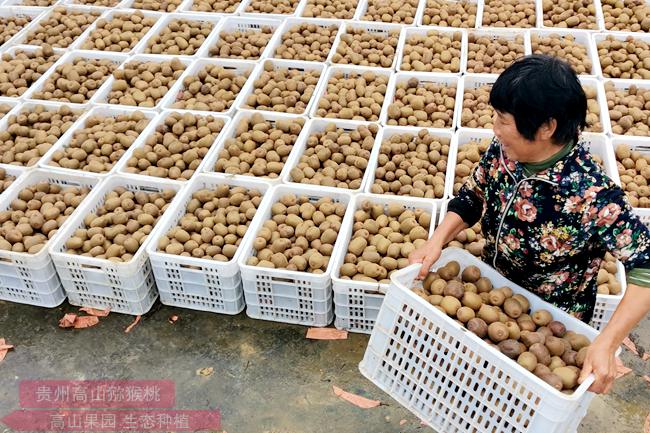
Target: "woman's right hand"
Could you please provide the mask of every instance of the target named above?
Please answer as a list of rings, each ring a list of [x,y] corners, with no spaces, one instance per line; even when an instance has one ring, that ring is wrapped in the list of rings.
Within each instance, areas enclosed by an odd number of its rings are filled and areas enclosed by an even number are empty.
[[[408,258],[410,264],[421,263],[422,265],[417,277],[417,279],[424,279],[429,272],[432,265],[437,261],[441,254],[442,247],[432,239],[430,239],[421,247],[413,251]]]

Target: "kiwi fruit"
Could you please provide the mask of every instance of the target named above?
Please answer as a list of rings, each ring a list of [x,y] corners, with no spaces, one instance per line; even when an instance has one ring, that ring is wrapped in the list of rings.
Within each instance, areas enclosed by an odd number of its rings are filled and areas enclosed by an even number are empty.
[[[455,316],[458,310],[461,306],[460,301],[456,297],[450,296],[444,296],[439,306],[444,309],[447,315],[451,316]]]
[[[563,389],[574,389],[577,385],[580,370],[575,367],[567,366],[562,366],[558,368],[552,369],[553,374],[557,375],[561,380]]]
[[[489,304],[489,292],[478,292],[479,296],[480,296],[483,303]]]
[[[468,330],[472,332],[482,339],[486,337],[488,330],[488,326],[485,321],[480,318],[473,318],[468,321],[466,325]]]
[[[538,363],[535,367],[533,371],[534,375],[539,377],[544,374],[549,374],[553,372],[546,366],[546,365]]]
[[[562,339],[551,335],[552,336],[546,336],[545,341],[545,345],[549,351],[552,356],[561,357],[565,351],[566,347]]]
[[[429,295],[423,288],[417,287],[418,288],[413,288],[412,290],[415,294],[428,301],[428,297]]]
[[[471,308],[475,311],[477,311],[481,308],[482,302],[481,298],[478,294],[466,291],[463,296],[461,301],[464,306]]]
[[[560,357],[556,356],[551,356],[551,361],[548,367],[553,371],[557,368],[567,366],[564,362]]]
[[[446,286],[443,292],[444,296],[452,296],[458,299],[462,298],[464,294],[464,288],[461,282],[456,280],[452,280],[447,282]]]
[[[472,265],[467,267],[463,270],[461,277],[463,282],[476,283],[481,277],[480,269],[477,267]]]
[[[521,347],[519,342],[513,339],[506,339],[498,343],[499,350],[503,353],[508,357],[512,359],[516,359],[522,354]],[[488,328],[488,332],[491,330]]]
[[[478,293],[486,293],[491,291],[493,287],[491,281],[484,277],[480,277],[475,283],[476,286],[478,290]]]
[[[451,261],[437,271],[441,278],[445,280],[449,281],[459,275],[460,269],[460,265],[455,261]]]
[[[522,330],[520,334],[520,339],[525,345],[529,347],[536,343],[541,343],[542,345],[545,341],[545,336],[537,332],[533,332],[524,330]]]
[[[443,297],[440,295],[430,295],[428,298],[428,300],[430,304],[435,306],[440,304],[442,301]]]
[[[565,337],[565,338],[570,344],[572,349],[579,352],[582,349],[590,345],[590,340],[585,336],[581,334],[574,333]]]
[[[495,289],[490,292],[489,296],[490,302],[493,306],[502,306],[505,300],[505,295],[501,289]]]
[[[503,304],[503,308],[506,314],[512,318],[516,319],[522,315],[523,311],[521,305],[516,299],[510,297],[505,300]]]
[[[504,286],[505,287],[501,287],[500,289],[504,294],[507,297],[505,298],[509,298],[513,296],[513,292],[511,288],[510,287]]]
[[[520,321],[518,320],[517,322],[519,326],[522,331],[525,330],[533,332],[537,329],[535,323],[531,320],[526,320]]]
[[[575,366],[576,364],[577,352],[571,349],[567,350],[566,349],[563,355],[562,354],[562,359],[565,363],[567,365],[571,365]]]
[[[507,321],[506,320],[505,325],[509,332],[509,337],[510,339],[519,340],[520,338],[521,332],[519,327],[516,322],[512,321]]]
[[[538,332],[542,334],[546,337],[553,336],[553,334],[549,328],[545,326],[544,326],[537,328],[536,332]]]
[[[548,325],[548,327],[553,334],[555,336],[560,338],[564,337],[566,333],[566,329],[565,325],[558,321],[551,321]]]
[[[475,284],[474,283],[467,282],[463,283],[464,292],[478,293],[478,290]]]
[[[487,324],[491,324],[499,321],[499,317],[498,312],[495,308],[487,304],[483,304],[480,308],[478,312],[477,317],[483,319]]]
[[[530,352],[526,351],[521,353],[517,359],[517,363],[532,373],[537,365],[537,358]]]
[[[582,368],[588,351],[588,347],[584,347],[578,351],[576,356],[575,359],[575,364],[578,368]]]
[[[488,334],[490,338],[493,342],[498,343],[505,340],[509,338],[509,332],[507,328],[504,323],[498,322],[494,322],[489,324],[488,329]]]
[[[433,281],[430,287],[430,293],[436,295],[442,295],[446,286],[447,286],[447,282],[441,278],[437,278],[437,279]]]
[[[466,306],[462,306],[457,310],[456,315],[456,316],[460,322],[465,323],[474,318],[475,317],[475,313],[473,309],[471,308]]]
[[[531,316],[534,323],[538,326],[545,326],[549,324],[553,319],[551,313],[546,310],[541,309],[543,310],[538,310],[534,312]]]
[[[528,300],[524,295],[518,294],[514,294],[512,297],[520,303],[522,307],[523,312],[526,313],[528,312],[530,308],[530,304]]]
[[[422,285],[424,289],[430,292],[431,292],[431,286],[434,281],[439,278],[437,274],[438,273],[429,272],[423,281]]]
[[[551,356],[546,346],[540,343],[535,343],[529,347],[529,351],[535,355],[539,363],[543,364],[547,366],[549,365],[551,360]]]
[[[557,374],[551,373],[547,373],[549,374],[544,374],[539,376],[542,380],[550,385],[559,391],[561,391],[564,385],[562,380]]]

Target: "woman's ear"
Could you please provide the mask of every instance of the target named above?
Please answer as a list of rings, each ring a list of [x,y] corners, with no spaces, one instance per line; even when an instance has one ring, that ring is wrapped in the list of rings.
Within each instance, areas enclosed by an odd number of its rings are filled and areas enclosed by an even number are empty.
[[[537,140],[544,141],[552,141],[552,138],[557,128],[557,119],[552,118],[545,122],[541,125],[537,132]]]

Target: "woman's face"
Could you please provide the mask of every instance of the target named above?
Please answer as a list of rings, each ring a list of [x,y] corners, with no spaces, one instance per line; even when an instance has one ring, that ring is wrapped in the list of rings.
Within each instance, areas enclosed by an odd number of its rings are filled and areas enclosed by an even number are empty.
[[[530,141],[525,138],[518,132],[514,118],[511,114],[496,111],[493,129],[494,134],[502,144],[503,150],[508,158],[522,163],[529,162],[533,162],[538,160],[539,152],[539,146],[536,146],[536,141]]]

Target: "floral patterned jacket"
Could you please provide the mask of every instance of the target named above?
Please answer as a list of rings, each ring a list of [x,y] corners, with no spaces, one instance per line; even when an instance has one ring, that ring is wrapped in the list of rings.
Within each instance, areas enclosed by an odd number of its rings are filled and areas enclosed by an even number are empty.
[[[486,242],[482,259],[514,282],[586,322],[591,320],[597,293],[596,277],[602,260],[607,251],[623,262],[627,270],[650,264],[650,231],[634,214],[621,189],[615,185],[592,158],[581,141],[563,158],[550,168],[527,178],[521,164],[506,157],[499,141],[495,138],[459,193],[449,204],[448,209],[460,215],[465,222],[473,226],[481,217],[482,229]]]

